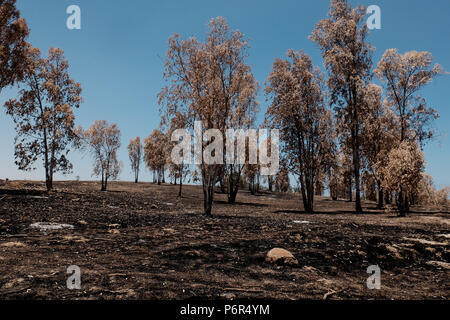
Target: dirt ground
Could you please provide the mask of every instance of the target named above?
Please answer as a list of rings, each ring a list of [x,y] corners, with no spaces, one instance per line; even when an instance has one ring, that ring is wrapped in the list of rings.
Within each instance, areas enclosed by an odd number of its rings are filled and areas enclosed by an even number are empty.
[[[316,214],[303,214],[300,199],[294,195],[264,193],[256,197],[241,191],[235,205],[227,205],[225,195],[217,193],[213,218],[202,216],[202,193],[199,187],[185,185],[183,199],[176,198],[178,187],[170,185],[159,186],[147,183],[111,183],[109,192],[100,192],[98,182],[57,182],[55,192],[46,195],[43,182],[20,182],[10,181],[0,186],[0,299],[243,299],[450,299],[450,254],[449,250],[450,228],[450,213],[417,208],[406,218],[398,218],[396,214],[377,211],[374,203],[364,202],[365,215],[352,214],[353,204],[322,197],[316,201]],[[266,253],[275,246],[289,250],[298,261],[298,265],[278,265],[265,262]],[[77,265],[81,270],[81,290],[69,290],[66,285],[67,267]],[[381,267],[381,290],[369,290],[366,284],[370,264]],[[73,229],[43,230],[30,226],[39,222],[53,222],[73,225]]]

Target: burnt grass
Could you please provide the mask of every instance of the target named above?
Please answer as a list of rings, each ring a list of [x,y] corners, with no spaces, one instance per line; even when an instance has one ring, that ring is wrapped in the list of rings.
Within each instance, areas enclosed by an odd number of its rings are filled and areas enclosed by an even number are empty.
[[[46,194],[44,182],[9,182],[0,185],[0,299],[279,299],[450,299],[449,262],[450,214],[426,208],[415,208],[407,218],[399,218],[396,214],[377,210],[374,202],[364,202],[365,214],[352,214],[354,204],[344,200],[336,201],[323,197],[317,198],[315,214],[304,214],[298,195],[267,193],[252,196],[244,190],[240,192],[235,205],[226,204],[226,195],[216,193],[212,218],[202,215],[202,194],[200,186],[184,186],[182,199],[177,197],[178,186],[119,182],[111,183],[108,192],[99,192],[100,184],[93,182],[57,182],[54,191]],[[275,246],[289,250],[298,261],[298,265],[278,265],[265,262],[266,253]],[[371,264],[381,267],[381,290],[369,290],[366,285],[367,269]],[[69,290],[66,285],[67,267],[77,265],[81,270],[81,290]],[[29,227],[36,222],[70,223],[75,228],[45,231]]]

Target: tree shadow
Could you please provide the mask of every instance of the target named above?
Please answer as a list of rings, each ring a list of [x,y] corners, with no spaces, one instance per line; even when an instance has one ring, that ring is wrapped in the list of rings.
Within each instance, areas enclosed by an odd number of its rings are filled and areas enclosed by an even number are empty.
[[[41,196],[48,195],[47,191],[40,190],[22,189],[0,189],[0,195],[4,195],[21,196]]]
[[[321,211],[307,212],[303,210],[286,210],[282,209],[284,210],[278,210],[273,212],[279,214],[281,213],[292,214],[315,215],[336,215],[340,214],[353,215],[359,215],[362,213],[358,213],[346,210],[325,211]],[[377,212],[363,211],[362,215],[380,215],[383,213],[381,212]]]
[[[228,201],[220,200],[214,200],[214,203],[217,204],[233,205],[242,206],[259,207],[268,207],[268,204],[253,203],[237,202],[236,202],[232,204],[228,203]]]

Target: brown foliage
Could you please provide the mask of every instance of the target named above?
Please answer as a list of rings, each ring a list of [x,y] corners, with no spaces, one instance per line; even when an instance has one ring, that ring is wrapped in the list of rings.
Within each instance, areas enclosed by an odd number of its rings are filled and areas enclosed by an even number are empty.
[[[167,139],[166,135],[156,128],[144,141],[144,153],[145,151],[144,159],[148,168],[153,171],[157,173],[158,184],[161,184],[167,163],[168,156],[167,143]]]
[[[383,188],[397,196],[397,205],[400,215],[405,216],[409,211],[411,203],[411,197],[416,191],[421,180],[425,162],[423,153],[415,142],[410,142],[404,141],[397,147],[392,149],[388,154],[387,161],[377,163],[376,166],[377,170],[380,174]]]
[[[400,142],[407,140],[410,141],[416,141],[421,147],[425,140],[432,139],[434,132],[430,127],[432,123],[438,116],[436,110],[427,107],[425,99],[416,94],[418,91],[435,77],[443,72],[442,67],[437,64],[431,67],[432,59],[432,55],[428,52],[423,52],[411,51],[404,54],[399,54],[396,49],[388,49],[384,54],[375,71],[377,75],[386,85],[388,105],[394,110],[399,122],[399,133]]]
[[[16,126],[17,135],[16,139],[15,152],[16,163],[20,170],[31,170],[34,162],[42,156],[44,161],[47,189],[52,189],[53,173],[59,171],[66,173],[71,171],[72,165],[67,158],[70,144],[78,142],[79,138],[75,131],[74,122],[75,117],[73,109],[78,107],[82,101],[81,94],[81,85],[73,81],[68,74],[68,61],[64,58],[62,49],[50,48],[47,59],[41,58],[39,49],[29,48],[27,59],[27,67],[24,74],[23,87],[19,92],[20,99],[10,99],[5,105],[7,114],[11,116]]]
[[[314,67],[310,58],[304,53],[291,50],[288,53],[288,60],[276,59],[267,82],[266,92],[272,101],[266,112],[266,123],[276,129],[280,130],[283,149],[291,172],[297,174],[299,178],[304,209],[308,212],[313,212],[315,188],[321,173],[326,171],[330,165],[331,159],[334,149],[334,128],[331,117],[331,113],[325,106],[325,94],[323,90],[323,78],[318,68]]]
[[[29,31],[25,19],[20,18],[20,13],[15,7],[16,0],[0,0],[0,92],[5,87],[14,83],[18,80],[22,80],[26,67],[26,56],[29,45],[26,41]]]
[[[205,42],[201,42],[193,37],[183,41],[177,33],[169,39],[169,48],[167,52],[164,77],[171,84],[164,88],[159,95],[163,120],[163,124],[167,124],[173,116],[181,112],[186,122],[186,128],[193,130],[194,121],[201,120],[207,129],[218,129],[225,136],[226,129],[233,128],[248,128],[253,121],[257,105],[256,100],[256,93],[258,85],[251,72],[251,67],[244,62],[247,56],[248,43],[243,34],[238,31],[231,31],[224,19],[220,17],[209,21],[209,32]],[[220,171],[224,169],[222,164],[207,165],[203,163],[200,168],[204,193],[204,202],[205,214],[210,215],[212,207],[214,192],[214,187],[217,182]],[[242,169],[242,165],[232,165],[225,167],[233,181],[229,181],[235,187],[239,180],[233,177],[239,177]]]

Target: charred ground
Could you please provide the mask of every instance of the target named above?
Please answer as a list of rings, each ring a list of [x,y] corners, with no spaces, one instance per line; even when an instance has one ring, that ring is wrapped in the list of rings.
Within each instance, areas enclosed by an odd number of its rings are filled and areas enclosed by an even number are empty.
[[[294,195],[267,193],[256,196],[241,192],[235,205],[226,205],[226,196],[217,192],[213,218],[202,216],[202,193],[199,187],[185,185],[183,199],[176,198],[178,187],[169,185],[138,184],[121,182],[112,183],[108,192],[99,192],[99,184],[92,182],[57,182],[55,192],[44,194],[45,184],[40,182],[8,182],[0,186],[0,299],[186,299],[191,298],[222,299],[255,298],[290,299],[450,299],[449,266],[450,214],[425,208],[414,208],[415,212],[406,218],[398,218],[396,214],[376,210],[374,203],[364,202],[365,215],[351,214],[354,205],[345,201],[333,201],[324,197],[318,198],[314,215],[302,213],[300,199]],[[290,250],[299,262],[298,266],[275,265],[265,262],[265,254],[275,246]],[[381,267],[382,290],[367,290],[367,267],[375,264]],[[81,290],[67,290],[67,267],[74,264],[81,268]],[[35,222],[54,222],[74,225],[73,229],[45,231],[29,227]]]

